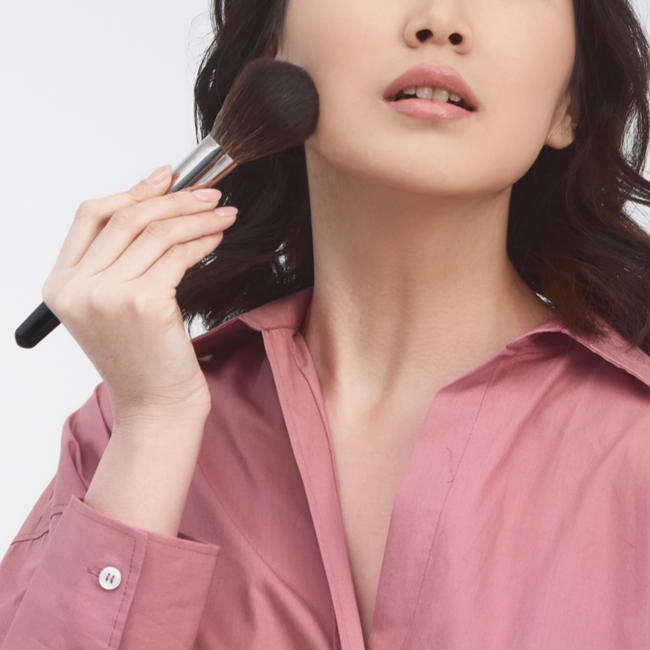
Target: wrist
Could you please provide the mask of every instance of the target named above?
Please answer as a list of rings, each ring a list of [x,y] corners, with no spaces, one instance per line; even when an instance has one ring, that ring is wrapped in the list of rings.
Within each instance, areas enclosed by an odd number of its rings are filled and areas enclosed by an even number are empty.
[[[189,422],[206,419],[211,407],[211,395],[203,374],[198,374],[191,378],[174,384],[152,382],[150,377],[135,376],[128,381],[108,381],[105,377],[105,384],[109,397],[114,420],[126,423],[133,420],[138,422],[157,421],[164,422],[169,419],[173,421]]]
[[[164,454],[168,451],[172,453],[177,449],[192,448],[198,451],[203,434],[207,413],[195,410],[167,410],[153,409],[149,411],[140,410],[136,412],[114,414],[114,425],[111,435],[112,439],[119,440],[121,444],[130,448],[132,453],[137,453],[140,449],[146,454],[157,452]]]
[[[115,426],[134,430],[177,429],[183,427],[190,427],[203,426],[212,407],[208,392],[206,397],[202,395],[195,395],[179,400],[165,400],[125,398],[116,396],[109,391],[109,395]]]

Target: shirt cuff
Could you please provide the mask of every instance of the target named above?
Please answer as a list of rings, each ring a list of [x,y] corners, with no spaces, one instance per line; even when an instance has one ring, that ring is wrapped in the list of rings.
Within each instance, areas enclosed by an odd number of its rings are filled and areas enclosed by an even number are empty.
[[[141,650],[146,647],[162,650],[189,650],[193,647],[220,547],[186,537],[172,537],[132,527],[95,511],[73,495],[54,530],[5,639],[6,647],[28,649],[63,647],[69,650],[99,648],[110,650]]]

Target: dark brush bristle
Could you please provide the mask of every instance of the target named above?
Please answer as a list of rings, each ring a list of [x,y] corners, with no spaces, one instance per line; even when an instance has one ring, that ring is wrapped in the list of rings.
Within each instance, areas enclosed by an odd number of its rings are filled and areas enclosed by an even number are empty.
[[[306,71],[290,63],[267,58],[259,58],[248,63],[237,76],[215,121],[211,135],[222,148],[238,165],[303,144],[315,129],[319,111],[318,95],[313,82]]]

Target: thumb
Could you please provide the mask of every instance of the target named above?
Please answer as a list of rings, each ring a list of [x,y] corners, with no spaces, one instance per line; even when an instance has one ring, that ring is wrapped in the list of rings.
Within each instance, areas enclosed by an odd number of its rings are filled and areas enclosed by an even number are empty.
[[[135,202],[139,202],[151,198],[165,194],[170,187],[172,180],[171,171],[172,173],[172,165],[164,165],[153,172],[146,178],[131,188],[128,193]]]

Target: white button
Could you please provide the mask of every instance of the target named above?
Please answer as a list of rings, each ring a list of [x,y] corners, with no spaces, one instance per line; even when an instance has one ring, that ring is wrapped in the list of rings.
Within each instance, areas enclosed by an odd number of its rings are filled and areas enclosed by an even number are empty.
[[[116,567],[106,567],[100,572],[99,579],[99,583],[101,587],[107,590],[114,590],[121,584],[121,573]]]

